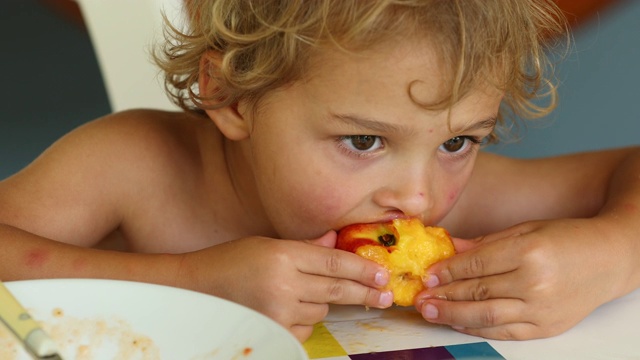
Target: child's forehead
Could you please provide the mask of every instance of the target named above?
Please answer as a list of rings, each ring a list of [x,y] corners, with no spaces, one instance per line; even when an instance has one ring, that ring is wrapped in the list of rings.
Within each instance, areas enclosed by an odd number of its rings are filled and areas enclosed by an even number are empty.
[[[401,37],[382,42],[373,43],[368,47],[360,47],[354,50],[335,46],[328,46],[318,47],[310,57],[309,62],[302,81],[321,83],[332,82],[338,85],[350,81],[368,82],[372,85],[381,86],[388,84],[396,88],[379,88],[379,92],[390,92],[398,90],[398,85],[402,86],[404,92],[416,102],[422,104],[434,104],[440,102],[448,93],[454,74],[449,67],[444,64],[443,58],[438,52],[438,48],[428,39],[416,37],[399,38]]]
[[[297,90],[307,99],[321,107],[327,106],[341,114],[357,111],[369,117],[375,114],[375,118],[397,118],[401,108],[404,114],[412,113],[413,109],[421,113],[426,110],[433,114],[445,112],[459,101],[448,104],[445,100],[451,95],[450,88],[454,74],[443,65],[436,48],[428,40],[400,39],[399,40],[378,45],[370,48],[350,51],[335,47],[330,47],[320,50],[310,58],[309,70],[304,78],[297,83],[301,85]],[[471,89],[458,101],[471,97],[483,103],[494,103],[494,99],[502,97],[495,88],[481,86]],[[493,118],[498,109],[484,109],[484,104],[474,105],[475,110],[482,108],[484,118]],[[464,121],[476,120],[476,117],[465,116]],[[458,126],[465,127],[466,123]]]

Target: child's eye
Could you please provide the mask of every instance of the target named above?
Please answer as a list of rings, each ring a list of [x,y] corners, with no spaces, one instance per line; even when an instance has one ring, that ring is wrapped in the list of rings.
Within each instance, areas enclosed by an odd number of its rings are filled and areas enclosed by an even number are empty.
[[[345,146],[350,150],[356,152],[371,152],[380,149],[383,145],[381,137],[377,136],[369,135],[350,135],[348,136],[342,136],[340,139],[341,143]]]
[[[461,153],[465,150],[473,145],[478,144],[482,141],[474,137],[466,136],[457,136],[450,139],[443,143],[440,147],[443,150],[448,153]]]

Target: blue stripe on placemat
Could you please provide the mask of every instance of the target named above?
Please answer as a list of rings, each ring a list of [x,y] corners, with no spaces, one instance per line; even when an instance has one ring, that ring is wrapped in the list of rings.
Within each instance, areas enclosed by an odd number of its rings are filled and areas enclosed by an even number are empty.
[[[379,352],[366,353],[353,355],[349,355],[350,359],[355,360],[505,360],[491,345],[486,342],[480,342],[476,343],[452,345],[413,349]]]
[[[456,360],[505,360],[505,358],[498,353],[491,345],[486,342],[476,342],[478,343],[461,344],[445,346],[448,351],[453,355]]]

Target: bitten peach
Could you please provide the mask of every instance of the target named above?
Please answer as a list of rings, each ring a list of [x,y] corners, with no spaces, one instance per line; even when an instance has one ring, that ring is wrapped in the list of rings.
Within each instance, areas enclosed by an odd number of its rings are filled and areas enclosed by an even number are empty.
[[[390,279],[385,289],[394,292],[394,303],[401,306],[412,306],[415,296],[424,288],[423,281],[427,268],[434,263],[454,255],[455,250],[449,234],[444,228],[438,227],[424,226],[418,218],[404,218],[382,223],[358,224],[349,225],[339,231],[336,248],[352,252],[385,266],[390,272]]]

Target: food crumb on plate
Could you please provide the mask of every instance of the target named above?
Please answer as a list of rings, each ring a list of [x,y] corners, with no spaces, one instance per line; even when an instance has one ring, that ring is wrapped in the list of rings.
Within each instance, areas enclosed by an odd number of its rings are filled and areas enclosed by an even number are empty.
[[[102,359],[106,353],[113,359],[129,359],[152,360],[160,359],[160,353],[158,348],[151,338],[136,332],[127,321],[115,317],[103,318],[99,317],[81,318],[66,315],[64,309],[56,307],[49,312],[50,316],[46,320],[39,323],[57,345],[59,352],[67,358],[79,360],[94,360],[99,354]],[[17,339],[0,325],[0,360],[27,359]],[[43,318],[31,309],[35,318]]]
[[[54,308],[52,311],[52,316],[56,318],[59,318],[64,316],[64,312],[63,309],[59,308]]]

